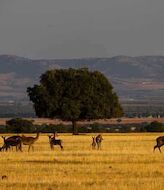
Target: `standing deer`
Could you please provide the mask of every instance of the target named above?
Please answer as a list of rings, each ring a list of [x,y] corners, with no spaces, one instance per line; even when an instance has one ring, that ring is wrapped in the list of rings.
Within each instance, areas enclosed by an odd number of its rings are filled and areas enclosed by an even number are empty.
[[[20,139],[21,141],[21,136],[19,135],[14,135],[16,136],[11,136],[6,139],[8,141],[12,140],[16,140]],[[16,152],[18,148],[16,145]],[[12,148],[11,146],[12,150],[14,149]]]
[[[156,148],[158,148],[160,152],[161,152],[161,151],[160,147],[164,145],[164,136],[161,136],[157,138],[156,139],[157,144],[154,146],[154,152]]]
[[[92,149],[95,149],[96,147],[96,137],[92,137],[92,142],[91,146],[92,144]]]
[[[101,143],[103,139],[101,134],[97,135],[96,138],[97,148],[98,150],[101,149]]]
[[[4,150],[4,148],[7,152],[8,149],[11,149],[9,148],[15,146],[16,147],[16,151],[20,150],[21,152],[22,150],[22,145],[21,138],[20,137],[14,138],[8,137],[10,138],[4,139],[6,138],[2,136],[3,140],[4,140],[4,144],[1,148],[0,150]]]
[[[39,133],[37,133],[36,137],[29,137],[22,135],[21,138],[23,144],[25,145],[29,145],[28,150],[29,153],[31,146],[33,151],[34,149],[33,144],[37,141],[39,137]]]
[[[58,137],[57,133],[54,133],[53,138],[52,135],[48,135],[49,139],[50,146],[51,150],[54,150],[54,145],[59,145],[61,149],[62,150],[63,150],[62,141],[63,140],[57,139],[56,138],[57,135]]]

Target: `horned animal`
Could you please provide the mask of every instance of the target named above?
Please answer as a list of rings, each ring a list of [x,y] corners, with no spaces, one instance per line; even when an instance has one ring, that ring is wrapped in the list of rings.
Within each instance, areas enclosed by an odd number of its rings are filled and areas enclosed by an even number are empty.
[[[154,147],[154,152],[157,147],[161,153],[162,152],[160,148],[160,147],[164,145],[164,136],[159,136],[161,137],[156,138],[156,143],[157,143]]]
[[[28,149],[28,153],[30,150],[31,147],[33,151],[34,149],[33,144],[38,140],[39,136],[39,131],[36,136],[37,137],[29,137],[22,135],[21,138],[23,145],[28,145],[29,146]]]
[[[54,149],[54,145],[59,145],[61,149],[62,150],[63,150],[62,141],[63,140],[57,139],[56,138],[57,134],[55,132],[53,138],[52,135],[48,135],[49,139],[50,147],[52,151]]]

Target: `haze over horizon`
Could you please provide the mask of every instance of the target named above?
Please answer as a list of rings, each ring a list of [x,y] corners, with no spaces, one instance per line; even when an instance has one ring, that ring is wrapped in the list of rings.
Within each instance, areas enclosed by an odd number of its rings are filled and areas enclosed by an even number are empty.
[[[65,0],[46,0],[15,0],[11,1],[7,0],[1,0],[0,5],[0,29],[1,27],[0,40],[1,44],[0,49],[0,54],[9,54],[21,56],[29,58],[71,58],[94,57],[111,57],[119,55],[135,56],[150,55],[164,55],[164,42],[163,38],[164,28],[164,1],[142,0],[101,0],[103,1],[95,0]]]

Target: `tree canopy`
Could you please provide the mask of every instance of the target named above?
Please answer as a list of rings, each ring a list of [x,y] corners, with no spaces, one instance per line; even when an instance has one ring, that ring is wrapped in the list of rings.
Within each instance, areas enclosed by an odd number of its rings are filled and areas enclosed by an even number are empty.
[[[113,88],[111,84],[105,76],[101,73],[97,71],[90,71],[86,68],[82,69],[73,69],[69,69],[49,70],[41,75],[40,80],[40,84],[32,87],[27,87],[27,92],[30,98],[33,103],[36,114],[38,117],[53,118],[59,118],[63,120],[72,121],[73,125],[73,132],[76,133],[76,121],[83,120],[101,119],[106,118],[118,117],[122,116],[123,112],[122,108],[118,100],[117,94],[113,92]]]

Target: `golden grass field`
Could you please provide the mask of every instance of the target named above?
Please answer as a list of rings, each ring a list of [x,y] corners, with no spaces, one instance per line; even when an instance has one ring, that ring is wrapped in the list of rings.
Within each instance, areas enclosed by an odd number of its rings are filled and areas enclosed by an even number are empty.
[[[59,147],[55,147],[55,151],[51,151],[48,141],[48,138],[45,134],[40,136],[38,141],[34,145],[34,152],[27,153],[27,146],[23,146],[23,152],[16,152],[15,150],[7,152],[0,152],[0,190],[93,190],[164,190],[164,147],[162,148],[163,152],[161,155],[158,150],[153,154],[153,145],[154,147],[156,137],[163,134],[141,134],[103,134],[102,150],[91,150],[91,140],[92,134],[73,136],[70,134],[59,134],[59,138],[63,140],[64,148],[62,152]],[[2,179],[3,174],[8,178]],[[2,146],[3,139],[1,139],[0,143]]]

